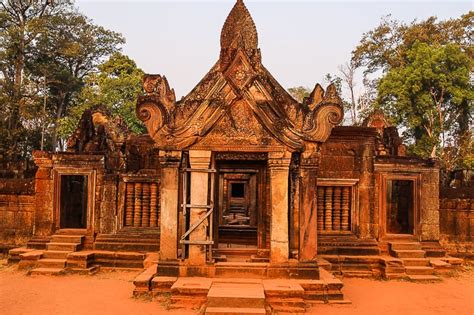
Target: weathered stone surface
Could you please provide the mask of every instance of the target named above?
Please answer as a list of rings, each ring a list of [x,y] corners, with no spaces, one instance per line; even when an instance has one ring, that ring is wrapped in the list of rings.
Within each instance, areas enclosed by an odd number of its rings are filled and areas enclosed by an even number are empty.
[[[191,184],[190,201],[191,205],[202,206],[198,208],[190,208],[190,226],[193,226],[199,222],[202,217],[207,213],[208,209],[204,207],[208,206],[208,191],[209,173],[201,170],[209,169],[211,156],[211,151],[205,151],[193,150],[189,152],[190,167],[202,171],[195,172],[191,172]],[[188,261],[190,265],[204,265],[206,262],[206,247],[203,245],[189,245],[189,257]],[[192,231],[189,238],[192,241],[207,241],[207,235],[206,231],[207,227],[207,220],[205,220]]]
[[[288,261],[289,255],[288,213],[288,185],[290,154],[287,152],[285,153],[276,154],[272,153],[269,157],[270,185],[271,215],[270,248],[270,263],[280,263]]]
[[[161,167],[160,206],[161,213],[160,224],[160,260],[170,260],[177,259],[178,233],[177,226],[178,228],[178,195],[179,189],[178,185],[179,177],[179,171],[178,169],[181,157],[181,152],[160,151]]]

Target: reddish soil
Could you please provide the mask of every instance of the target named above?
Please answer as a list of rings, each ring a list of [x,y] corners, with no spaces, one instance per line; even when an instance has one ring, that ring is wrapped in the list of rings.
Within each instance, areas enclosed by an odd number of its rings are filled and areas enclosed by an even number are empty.
[[[361,315],[413,315],[448,315],[452,314],[461,315],[474,315],[474,270],[469,267],[463,272],[457,272],[443,278],[443,282],[431,283],[419,283],[404,281],[382,281],[352,278],[343,280],[344,284],[343,292],[346,299],[350,300],[353,304],[345,305],[317,305],[311,309],[311,313],[330,315],[344,315],[348,314]]]
[[[25,271],[17,271],[15,266],[5,267],[0,266],[0,314],[136,314],[196,314],[197,310],[166,310],[166,305],[142,299],[131,298],[133,287],[132,281],[138,272],[102,272],[93,276],[70,275],[57,277],[51,276],[25,276]],[[315,305],[309,313],[326,315],[337,314],[401,315],[441,314],[474,315],[474,271],[468,267],[467,271],[445,279],[439,283],[416,283],[401,281],[382,281],[362,279],[344,279],[344,289],[345,297],[353,302],[348,305]]]

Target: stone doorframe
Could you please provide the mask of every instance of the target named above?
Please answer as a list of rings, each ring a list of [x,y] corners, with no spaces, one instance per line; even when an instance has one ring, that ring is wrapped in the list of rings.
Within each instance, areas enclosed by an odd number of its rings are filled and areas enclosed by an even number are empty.
[[[60,211],[61,183],[61,176],[70,175],[78,175],[87,176],[87,214],[86,227],[88,234],[94,234],[94,210],[96,202],[95,198],[96,194],[96,187],[97,171],[93,169],[81,169],[70,167],[58,167],[53,169],[53,196],[54,194],[53,203],[53,218],[54,229],[57,230],[61,229],[60,222]]]
[[[378,175],[379,185],[378,201],[379,209],[379,240],[392,234],[387,233],[387,208],[388,180],[406,180],[413,181],[413,221],[413,236],[417,238],[421,238],[421,215],[420,211],[421,189],[421,173],[389,173],[383,172]]]

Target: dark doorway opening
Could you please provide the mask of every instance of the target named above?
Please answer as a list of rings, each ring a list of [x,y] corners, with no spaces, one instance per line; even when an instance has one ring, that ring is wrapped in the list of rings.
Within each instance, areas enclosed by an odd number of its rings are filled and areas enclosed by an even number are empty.
[[[217,206],[215,220],[214,233],[215,249],[227,256],[227,259],[234,259],[237,252],[242,253],[242,257],[246,256],[245,260],[251,255],[255,255],[258,248],[264,248],[266,239],[265,240],[264,197],[265,186],[264,184],[265,176],[264,171],[265,163],[253,163],[249,161],[218,161],[217,166],[218,172],[215,198]]]
[[[73,228],[82,229],[87,228],[87,215],[88,193],[87,187],[88,185],[88,177],[84,175],[61,175],[60,180],[60,228]]]
[[[387,200],[387,232],[391,234],[414,234],[414,182],[411,180],[388,180]]]
[[[245,196],[245,184],[243,183],[232,183],[231,186],[231,197],[234,198],[244,198]]]

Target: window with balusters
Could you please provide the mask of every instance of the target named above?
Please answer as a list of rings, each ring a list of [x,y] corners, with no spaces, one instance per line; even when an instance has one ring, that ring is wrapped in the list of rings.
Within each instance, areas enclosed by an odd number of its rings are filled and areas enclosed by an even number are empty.
[[[347,232],[351,231],[352,217],[352,210],[354,206],[354,199],[353,197],[355,186],[351,185],[345,185],[329,184],[319,185],[318,182],[317,193],[317,210],[318,216],[317,221],[318,227],[318,231],[323,232]]]
[[[124,223],[124,227],[144,227],[151,228],[159,226],[159,191],[158,183],[154,182],[125,182]]]

